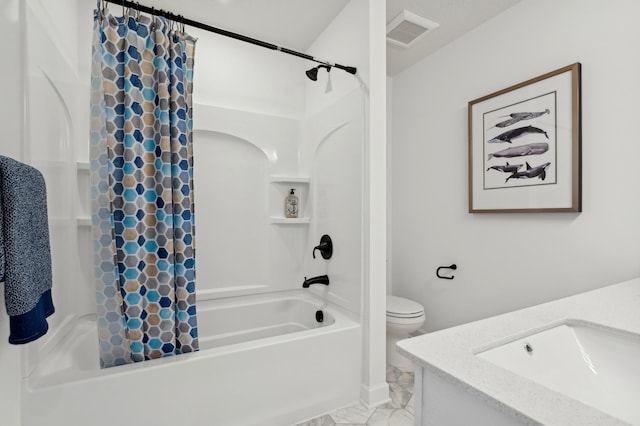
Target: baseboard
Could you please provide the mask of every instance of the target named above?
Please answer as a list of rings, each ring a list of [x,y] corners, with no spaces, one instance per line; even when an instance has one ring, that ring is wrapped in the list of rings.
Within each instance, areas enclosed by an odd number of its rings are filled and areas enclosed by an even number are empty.
[[[392,400],[389,397],[389,388],[388,383],[385,382],[371,387],[363,385],[361,387],[360,396],[360,400],[366,407],[371,408],[386,404]]]

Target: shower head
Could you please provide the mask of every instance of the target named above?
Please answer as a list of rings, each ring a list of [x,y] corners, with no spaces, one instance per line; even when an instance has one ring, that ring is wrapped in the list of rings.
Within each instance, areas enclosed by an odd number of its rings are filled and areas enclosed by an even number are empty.
[[[320,68],[326,68],[329,73],[331,69],[331,66],[329,65],[322,64],[320,65],[312,68],[306,71],[306,74],[309,79],[313,81],[317,81],[317,75]]]
[[[309,79],[313,81],[317,81],[318,66],[313,68],[306,71],[306,74]]]

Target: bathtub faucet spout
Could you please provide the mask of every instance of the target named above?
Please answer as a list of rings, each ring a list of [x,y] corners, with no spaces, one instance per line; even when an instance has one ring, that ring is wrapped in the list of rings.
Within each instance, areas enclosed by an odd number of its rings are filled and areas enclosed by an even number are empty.
[[[310,285],[314,284],[318,284],[329,285],[329,277],[326,275],[322,275],[314,277],[307,279],[306,276],[302,286],[304,288],[309,288]]]

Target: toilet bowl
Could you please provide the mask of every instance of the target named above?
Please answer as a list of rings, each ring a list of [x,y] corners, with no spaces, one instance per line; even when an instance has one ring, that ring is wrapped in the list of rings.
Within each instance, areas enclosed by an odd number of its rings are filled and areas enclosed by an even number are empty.
[[[396,351],[396,343],[400,340],[410,337],[410,334],[416,331],[423,325],[425,318],[424,307],[416,302],[402,297],[387,295],[386,322],[386,336],[387,342],[386,347],[387,363],[397,367],[412,367],[412,362]]]

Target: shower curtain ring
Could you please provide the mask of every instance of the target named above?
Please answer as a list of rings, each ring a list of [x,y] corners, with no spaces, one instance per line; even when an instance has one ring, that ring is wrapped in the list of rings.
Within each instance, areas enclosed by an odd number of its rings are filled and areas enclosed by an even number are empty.
[[[156,22],[156,18],[155,7],[152,6],[151,9],[151,20],[152,24],[151,25],[151,29],[154,30],[155,28]]]
[[[106,0],[97,0],[96,4],[97,10],[97,14],[100,20],[101,19],[103,18],[105,14],[105,10],[107,7],[107,5]]]

